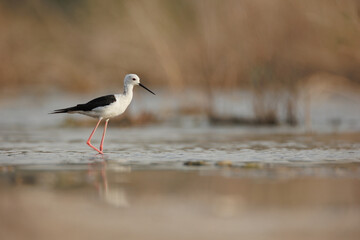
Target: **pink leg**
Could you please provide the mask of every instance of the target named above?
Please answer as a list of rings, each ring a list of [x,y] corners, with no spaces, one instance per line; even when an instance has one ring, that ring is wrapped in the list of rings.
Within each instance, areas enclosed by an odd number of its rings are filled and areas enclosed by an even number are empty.
[[[104,129],[101,141],[100,148],[101,153],[103,150],[103,144],[105,136],[108,123],[109,119],[107,119],[105,123]]]
[[[102,154],[104,153],[100,150],[99,150],[90,143],[92,142],[90,142],[92,137],[93,137],[94,134],[102,119],[103,118],[100,118],[97,124],[93,130],[88,140],[87,141],[87,145],[88,145],[95,150],[101,154]]]

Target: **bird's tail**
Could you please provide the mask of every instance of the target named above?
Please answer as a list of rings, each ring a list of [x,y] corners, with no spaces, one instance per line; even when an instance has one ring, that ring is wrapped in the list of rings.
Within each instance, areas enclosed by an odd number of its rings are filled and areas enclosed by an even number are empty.
[[[66,113],[67,113],[71,112],[76,111],[76,107],[68,107],[70,108],[59,109],[52,111],[54,112],[48,113],[51,114]]]

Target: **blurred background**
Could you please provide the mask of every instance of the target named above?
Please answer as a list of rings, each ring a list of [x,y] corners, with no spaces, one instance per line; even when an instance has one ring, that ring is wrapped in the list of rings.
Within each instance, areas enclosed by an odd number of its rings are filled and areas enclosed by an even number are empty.
[[[122,92],[123,76],[128,73],[137,73],[146,86],[158,93],[156,98],[137,92],[137,102],[121,123],[127,125],[161,121],[175,120],[182,116],[190,116],[192,124],[215,124],[276,125],[283,124],[303,126],[308,130],[313,130],[314,123],[318,128],[325,124],[331,129],[360,130],[359,117],[360,67],[360,2],[355,0],[282,1],[252,0],[150,0],[97,1],[93,0],[28,0],[22,1],[0,0],[0,93],[0,106],[5,106],[9,99],[21,96],[43,97],[42,104],[47,111],[75,104],[75,100],[85,102],[101,94]],[[68,119],[67,124],[78,124]]]
[[[0,0],[0,232],[3,239],[101,239],[277,239],[360,239],[360,0],[111,0]],[[53,110],[86,102],[98,96],[122,92],[124,75],[129,73],[138,73],[143,84],[155,92],[155,96],[140,88],[135,89],[134,100],[125,114],[112,120],[106,137],[105,154],[99,155],[84,144],[97,120],[77,115],[50,115]],[[98,147],[102,132],[102,126],[91,141]]]

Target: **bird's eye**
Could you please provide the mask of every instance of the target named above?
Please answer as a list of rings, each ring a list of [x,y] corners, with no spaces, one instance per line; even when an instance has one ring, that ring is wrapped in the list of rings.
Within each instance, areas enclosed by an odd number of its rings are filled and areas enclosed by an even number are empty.
[[[135,79],[137,78],[132,78],[133,81],[137,80]]]

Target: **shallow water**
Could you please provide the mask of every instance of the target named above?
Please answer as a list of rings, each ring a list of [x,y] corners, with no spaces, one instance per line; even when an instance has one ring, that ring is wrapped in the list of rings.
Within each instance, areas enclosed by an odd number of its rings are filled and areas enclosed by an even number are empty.
[[[360,161],[359,134],[301,134],[289,129],[205,128],[183,129],[152,126],[154,127],[123,129],[109,128],[104,155],[97,154],[84,143],[91,128],[62,128],[56,127],[38,128],[7,128],[1,130],[0,181],[0,230],[7,239],[58,239],[71,238],[75,235],[79,239],[122,239],[239,239],[239,237],[255,239],[278,239],[282,237],[293,239],[358,239],[360,235]],[[94,145],[99,143],[101,130],[93,141]]]
[[[1,167],[0,182],[0,230],[4,239],[70,239],[75,236],[79,239],[235,239],[243,238],[258,239],[358,239],[360,235],[360,195],[359,164],[296,167],[289,167],[277,165],[260,167],[255,165],[233,168],[225,167],[212,169],[192,166],[187,169],[167,170],[150,167],[129,165],[125,166],[115,162],[108,161],[86,164],[37,165]]]
[[[79,239],[237,239],[360,239],[360,134],[356,131],[328,131],[319,131],[315,133],[305,134],[302,128],[230,127],[211,127],[207,125],[185,125],[181,127],[167,124],[146,127],[114,128],[110,123],[105,142],[104,155],[99,155],[84,143],[92,129],[85,127],[70,128],[61,126],[62,117],[47,116],[45,109],[19,108],[5,110],[6,116],[0,120],[0,233],[7,239],[71,239],[75,237]],[[102,131],[101,127],[93,139],[93,144],[98,146]]]
[[[98,155],[84,143],[91,132],[90,128],[43,128],[27,129],[17,128],[1,130],[0,147],[1,152],[0,165],[59,164],[74,164],[85,163],[103,159],[121,164],[137,164],[141,165],[164,164],[172,168],[181,168],[185,161],[203,161],[212,166],[219,161],[230,161],[233,166],[241,166],[245,163],[250,162],[292,165],[311,164],[318,164],[334,162],[339,163],[360,162],[360,134],[307,134],[285,133],[282,129],[255,129],[231,127],[227,128],[190,128],[186,129],[159,127],[152,127],[123,129],[110,127],[105,141],[105,156]],[[98,146],[101,135],[101,128],[93,139],[93,144]]]

